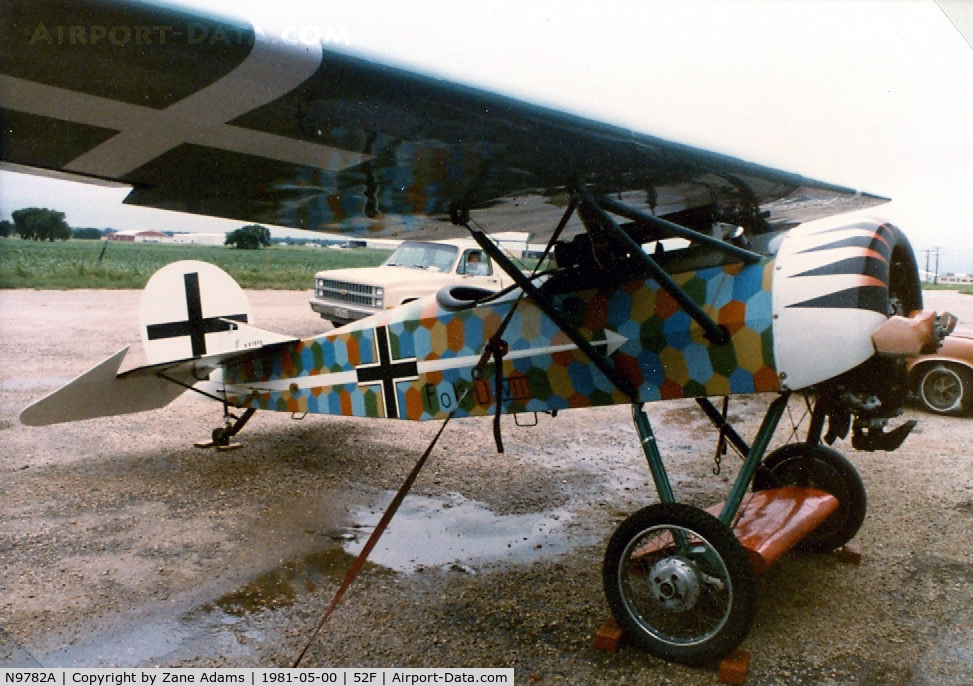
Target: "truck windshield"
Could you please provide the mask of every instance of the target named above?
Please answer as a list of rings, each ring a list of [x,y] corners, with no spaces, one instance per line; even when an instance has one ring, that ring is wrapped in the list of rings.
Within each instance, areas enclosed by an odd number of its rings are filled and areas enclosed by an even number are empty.
[[[458,254],[458,248],[454,246],[419,242],[405,242],[398,247],[388,259],[385,264],[389,266],[398,266],[423,269],[440,272],[449,272]]]

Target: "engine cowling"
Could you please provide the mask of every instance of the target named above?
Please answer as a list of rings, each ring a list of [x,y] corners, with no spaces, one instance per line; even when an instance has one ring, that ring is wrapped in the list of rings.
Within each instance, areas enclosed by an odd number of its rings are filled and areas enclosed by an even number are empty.
[[[873,219],[858,219],[851,222],[812,222],[793,229],[783,240],[776,256],[773,289],[773,311],[775,335],[775,358],[783,387],[794,389],[812,387],[829,406],[830,437],[845,435],[854,416],[854,444],[861,449],[893,449],[904,439],[911,425],[886,435],[883,430],[889,418],[900,414],[908,392],[907,359],[916,349],[935,349],[955,318],[922,312],[922,298],[915,256],[905,235],[891,224]]]

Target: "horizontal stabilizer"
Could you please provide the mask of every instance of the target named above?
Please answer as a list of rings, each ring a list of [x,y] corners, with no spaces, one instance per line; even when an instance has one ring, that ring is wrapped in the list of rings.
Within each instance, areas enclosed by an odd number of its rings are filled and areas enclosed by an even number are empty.
[[[206,360],[217,360],[222,361],[233,358],[238,353],[254,350],[277,344],[294,342],[300,339],[290,335],[276,333],[255,327],[245,323],[226,320],[229,327],[227,350],[221,353],[207,355],[201,359]]]
[[[127,414],[159,408],[168,404],[187,389],[158,376],[155,371],[118,377],[117,372],[128,350],[127,346],[121,350],[56,391],[31,405],[21,413],[20,419],[23,424],[31,426],[40,426],[87,419]],[[187,367],[183,373],[187,378],[178,380],[192,384],[191,369]]]

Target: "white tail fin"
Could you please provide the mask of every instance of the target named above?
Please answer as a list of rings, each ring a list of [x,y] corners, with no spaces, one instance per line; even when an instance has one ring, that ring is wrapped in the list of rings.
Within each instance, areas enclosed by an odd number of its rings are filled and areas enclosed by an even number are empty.
[[[168,265],[154,274],[148,282],[140,304],[140,327],[148,365],[118,374],[128,348],[123,349],[48,396],[36,402],[21,413],[22,424],[36,426],[133,413],[163,407],[190,387],[202,381],[224,360],[242,352],[297,339],[254,328],[246,296],[233,279],[214,265],[197,261],[183,261]]]
[[[222,355],[292,340],[292,338],[254,328],[248,300],[239,285],[226,273],[214,265],[199,261],[180,261],[166,266],[155,273],[146,285],[139,308],[140,328],[146,358],[150,364]]]

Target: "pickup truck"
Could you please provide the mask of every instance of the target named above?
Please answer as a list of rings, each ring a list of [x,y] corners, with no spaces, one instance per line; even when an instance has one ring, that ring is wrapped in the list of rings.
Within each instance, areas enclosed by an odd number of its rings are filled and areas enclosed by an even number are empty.
[[[512,285],[512,280],[494,265],[476,243],[470,240],[457,239],[442,241],[404,241],[383,264],[377,267],[338,269],[318,272],[315,276],[314,294],[310,301],[311,309],[337,327],[366,317],[386,309],[390,309],[435,292],[446,286],[457,284],[497,291]]]

